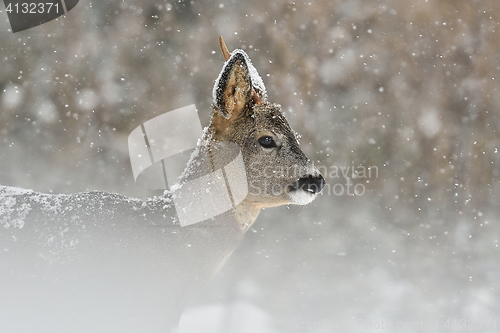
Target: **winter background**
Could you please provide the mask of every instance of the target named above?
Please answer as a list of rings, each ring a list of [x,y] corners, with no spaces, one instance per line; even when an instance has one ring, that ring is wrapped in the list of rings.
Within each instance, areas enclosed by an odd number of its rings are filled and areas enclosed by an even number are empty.
[[[496,0],[447,0],[219,1],[180,1],[118,0],[82,1],[64,17],[23,32],[11,34],[4,5],[0,5],[0,184],[62,194],[98,189],[141,198],[159,194],[134,185],[128,154],[127,137],[139,124],[165,112],[191,104],[197,105],[204,126],[209,122],[212,86],[224,62],[216,39],[222,34],[230,50],[244,48],[266,83],[270,102],[280,103],[293,128],[300,133],[303,150],[321,167],[327,182],[323,195],[306,207],[291,206],[264,210],[226,265],[190,305],[181,321],[181,332],[426,332],[497,332],[500,328],[500,262],[498,245],[500,178],[500,89],[500,2]],[[353,177],[351,170],[373,170]]]

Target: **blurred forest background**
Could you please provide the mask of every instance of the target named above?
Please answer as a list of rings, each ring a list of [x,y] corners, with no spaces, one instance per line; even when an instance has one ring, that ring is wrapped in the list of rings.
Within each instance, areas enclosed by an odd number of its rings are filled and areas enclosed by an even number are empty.
[[[267,86],[270,101],[281,104],[292,127],[300,133],[303,149],[326,174],[327,185],[323,195],[307,207],[283,207],[265,210],[232,257],[187,312],[183,324],[186,332],[201,323],[204,332],[243,332],[251,326],[254,332],[331,332],[338,323],[422,322],[424,328],[409,324],[397,332],[453,331],[453,321],[467,320],[479,332],[493,332],[500,308],[499,208],[500,190],[500,90],[500,2],[496,0],[444,0],[218,1],[83,0],[63,18],[23,32],[11,33],[4,6],[0,4],[0,183],[54,193],[101,190],[143,198],[157,194],[134,185],[128,154],[127,137],[137,125],[162,113],[195,103],[205,126],[209,122],[212,87],[223,64],[217,38],[222,34],[230,50],[241,48],[246,50]],[[363,166],[377,173],[345,177],[338,169]],[[358,185],[356,195],[347,195],[347,184]],[[440,324],[436,330],[425,328],[430,321]],[[354,331],[345,327],[334,332]]]

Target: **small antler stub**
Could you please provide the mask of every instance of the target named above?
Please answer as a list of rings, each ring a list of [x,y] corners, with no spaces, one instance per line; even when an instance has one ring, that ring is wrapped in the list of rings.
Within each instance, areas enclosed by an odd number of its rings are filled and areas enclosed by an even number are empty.
[[[225,60],[226,62],[229,59],[231,54],[230,53],[228,50],[226,45],[221,35],[219,38],[219,42],[221,50]]]

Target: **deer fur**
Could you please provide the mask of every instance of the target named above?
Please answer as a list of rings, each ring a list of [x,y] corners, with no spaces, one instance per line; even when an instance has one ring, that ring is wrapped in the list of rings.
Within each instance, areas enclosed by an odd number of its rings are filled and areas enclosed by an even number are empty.
[[[220,38],[222,52],[226,61],[214,88],[213,114],[208,127],[176,188],[203,173],[198,166],[203,159],[209,160],[212,170],[226,163],[225,144],[235,144],[241,150],[247,175],[248,196],[232,209],[216,217],[185,227],[179,225],[172,203],[175,189],[161,197],[144,201],[102,192],[77,193],[69,195],[37,193],[29,190],[0,186],[0,313],[6,320],[0,320],[0,331],[39,332],[166,332],[176,326],[187,301],[222,267],[245,233],[254,222],[262,208],[291,204],[308,204],[325,185],[322,176],[300,149],[296,136],[284,116],[280,105],[267,102],[266,89],[252,81],[260,80],[245,52],[240,49],[230,53]]]

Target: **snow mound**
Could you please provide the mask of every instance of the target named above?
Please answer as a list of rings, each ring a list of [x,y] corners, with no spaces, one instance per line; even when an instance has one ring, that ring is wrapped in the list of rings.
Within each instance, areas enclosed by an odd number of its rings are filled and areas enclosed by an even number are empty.
[[[21,229],[24,225],[25,218],[31,210],[31,205],[28,203],[18,203],[19,197],[28,194],[33,193],[33,191],[15,187],[10,187],[0,186],[0,225],[6,228],[12,227]]]

